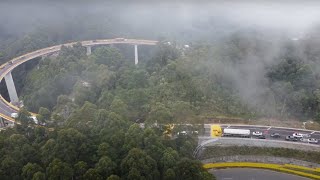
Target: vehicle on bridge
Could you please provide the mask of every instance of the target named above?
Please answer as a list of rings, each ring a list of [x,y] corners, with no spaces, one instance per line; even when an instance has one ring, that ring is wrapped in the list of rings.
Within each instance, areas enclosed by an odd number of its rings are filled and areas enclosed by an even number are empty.
[[[115,38],[115,41],[127,41],[127,39],[123,38]]]
[[[286,136],[285,140],[288,141],[298,141],[298,138],[293,136]]]
[[[300,138],[308,138],[312,136],[310,134],[306,134],[298,133],[294,132],[296,133],[293,133],[293,137]]]
[[[265,135],[260,135],[256,136],[256,138],[261,139],[266,139]]]
[[[262,132],[259,131],[256,131],[252,132],[252,135],[255,136],[262,136],[263,135]]]
[[[221,136],[230,137],[240,137],[249,138],[250,136],[250,130],[248,129],[234,129],[224,128],[223,131],[223,135]]]
[[[301,138],[300,141],[303,142],[314,144],[318,144],[318,140],[314,138]]]
[[[11,117],[14,118],[18,118],[18,113],[11,113]]]
[[[272,133],[270,136],[270,137],[275,138],[280,138],[282,136],[278,133]]]

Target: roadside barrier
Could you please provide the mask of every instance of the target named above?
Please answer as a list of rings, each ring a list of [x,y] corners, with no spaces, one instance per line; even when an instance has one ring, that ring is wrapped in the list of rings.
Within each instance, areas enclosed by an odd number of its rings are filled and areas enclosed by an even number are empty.
[[[206,169],[212,169],[231,168],[243,168],[247,167],[254,168],[259,168],[266,169],[288,173],[297,175],[314,179],[318,179],[320,180],[320,168],[310,168],[301,166],[286,164],[280,165],[282,164],[269,164],[261,163],[241,162],[228,162],[224,163],[211,163],[205,164],[202,166]]]

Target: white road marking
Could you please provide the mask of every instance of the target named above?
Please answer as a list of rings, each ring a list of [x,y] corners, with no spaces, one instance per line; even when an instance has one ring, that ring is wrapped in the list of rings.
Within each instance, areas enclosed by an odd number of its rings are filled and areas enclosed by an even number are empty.
[[[314,134],[316,132],[314,131],[309,134]]]
[[[273,127],[270,127],[266,130],[269,130]]]

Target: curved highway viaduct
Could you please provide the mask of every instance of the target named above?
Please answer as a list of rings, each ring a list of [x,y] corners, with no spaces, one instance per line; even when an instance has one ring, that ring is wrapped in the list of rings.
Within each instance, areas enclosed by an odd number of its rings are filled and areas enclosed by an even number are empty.
[[[70,47],[74,45],[79,42],[71,42],[73,43],[68,43],[54,46],[34,51],[15,58],[0,66],[0,81],[5,80],[7,87],[10,99],[10,103],[3,98],[0,93],[0,117],[12,122],[14,122],[14,120],[11,116],[12,113],[16,113],[19,111],[19,107],[15,106],[19,103],[19,100],[11,73],[16,67],[25,62],[33,59],[38,57],[42,57],[50,55],[60,51],[62,46]],[[113,39],[109,39],[95,40],[84,41],[80,42],[83,46],[87,48],[87,55],[91,55],[91,47],[100,45],[121,44],[126,44],[134,46],[134,52],[135,56],[134,60],[135,64],[138,64],[138,45],[156,45],[159,41],[148,40],[134,39],[117,38]],[[0,126],[1,128],[1,123]]]

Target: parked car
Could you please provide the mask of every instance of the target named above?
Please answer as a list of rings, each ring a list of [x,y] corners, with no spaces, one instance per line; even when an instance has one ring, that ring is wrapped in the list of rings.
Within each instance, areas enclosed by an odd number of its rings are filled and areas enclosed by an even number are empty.
[[[285,140],[288,141],[298,141],[298,138],[293,136],[286,136]]]
[[[254,136],[262,136],[262,132],[258,131],[253,131],[252,134]]]
[[[272,133],[270,136],[273,138],[280,138],[282,136],[278,133]]]

